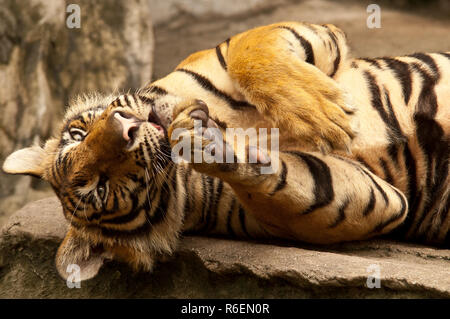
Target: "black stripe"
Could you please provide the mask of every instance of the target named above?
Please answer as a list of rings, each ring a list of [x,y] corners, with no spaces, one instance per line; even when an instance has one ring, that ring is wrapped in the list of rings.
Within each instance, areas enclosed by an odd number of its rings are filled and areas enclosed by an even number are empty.
[[[232,221],[232,216],[235,208],[236,202],[236,198],[235,200],[234,196],[231,202],[229,210],[227,214],[227,231],[232,237],[236,237],[236,235],[234,231],[233,232]]]
[[[385,191],[382,188],[375,180],[371,175],[371,174],[362,169],[360,170],[365,173],[365,175],[369,177],[377,189],[381,194],[386,204],[386,207],[389,203],[389,200],[387,195]]]
[[[248,237],[251,237],[247,230],[246,221],[246,214],[242,206],[240,204],[239,206],[239,219],[243,233]]]
[[[436,63],[432,57],[430,55],[422,53],[415,53],[411,55],[408,55],[421,61],[427,65],[432,70],[434,74],[434,79],[435,77],[436,81],[440,78],[440,75],[437,64]]]
[[[287,168],[286,164],[282,159],[281,161],[282,167],[281,172],[278,177],[278,180],[276,185],[273,191],[268,194],[271,196],[272,196],[277,192],[281,190],[286,186]]]
[[[75,213],[75,209],[77,205],[75,203],[71,197],[69,193],[63,193],[61,194],[64,199],[65,199],[70,203],[71,207],[67,207],[68,205],[66,204],[66,208],[70,209],[72,212],[70,213],[74,214]]]
[[[113,212],[117,212],[119,208],[119,203],[118,196],[115,190],[112,194],[114,198],[113,201],[113,206],[111,210]]]
[[[301,159],[307,166],[314,181],[314,186],[313,191],[315,199],[313,204],[308,208],[300,214],[308,214],[319,208],[321,208],[331,203],[334,198],[334,194],[332,178],[331,174],[330,169],[327,164],[318,158],[309,154],[296,151],[288,151],[287,153],[295,156]]]
[[[80,172],[77,172],[71,180],[70,183],[70,188],[80,188],[86,186],[89,182],[90,181],[88,176],[87,178],[86,176],[80,174]]]
[[[387,152],[389,156],[392,161],[396,166],[398,169],[399,163],[398,158],[399,146],[398,141],[390,141],[390,142],[387,148]],[[405,142],[404,145],[406,144]]]
[[[60,166],[61,167],[63,171],[63,175],[66,176],[68,175],[68,171],[71,166],[72,162],[69,156],[70,154],[70,152],[66,152],[62,157],[61,161]]]
[[[91,221],[98,220],[102,217],[102,214],[100,213],[95,213],[91,214],[90,216],[88,216],[87,220],[91,222]],[[95,210],[95,207],[94,208]]]
[[[444,164],[449,159],[445,157],[448,153],[449,144],[446,138],[443,130],[439,123],[425,115],[418,113],[414,115],[414,119],[416,126],[416,132],[418,141],[421,148],[422,149],[427,160],[427,187],[430,188],[433,177],[433,159],[440,164]],[[443,177],[447,174],[441,174],[441,176],[436,176],[437,178]],[[439,157],[434,157],[435,154],[439,154]],[[446,173],[444,169],[442,173]]]
[[[363,212],[363,216],[366,217],[370,215],[373,211],[375,207],[376,201],[376,199],[374,191],[372,187],[370,189],[370,198],[368,203],[366,207]]]
[[[129,213],[128,214],[117,217],[107,220],[106,219],[102,221],[105,224],[114,224],[118,225],[121,224],[125,224],[132,221],[139,216],[142,211],[143,211],[143,207],[137,207],[139,208],[133,210]]]
[[[221,65],[226,72],[227,69],[227,65],[222,54],[221,50],[220,45],[217,45],[215,51],[216,49],[216,54],[219,61]]]
[[[192,76],[204,89],[209,91],[218,97],[226,101],[233,109],[238,110],[245,108],[256,108],[252,105],[245,101],[239,101],[235,100],[230,96],[217,88],[211,83],[209,79],[193,71],[181,68],[176,70],[177,71],[186,73]]]
[[[410,149],[408,145],[405,143],[403,152],[404,160],[408,178],[408,191],[407,189],[409,201],[411,203],[407,219],[411,218],[411,222],[416,213],[422,196],[422,192],[418,192],[417,187],[417,179],[416,162]]]
[[[368,71],[364,71],[364,78],[365,76],[367,82],[371,97],[370,98],[372,107],[376,110],[383,121],[389,126],[390,122],[388,116],[383,107],[380,89],[377,83],[374,75]]]
[[[314,65],[315,63],[314,51],[313,51],[311,43],[303,37],[298,34],[295,30],[287,26],[279,26],[278,28],[289,30],[299,41],[305,52],[306,58],[306,62],[311,64]]]
[[[132,106],[131,105],[129,98],[132,97],[127,94],[126,95],[125,93],[124,98],[126,102],[126,105],[128,106]]]
[[[359,60],[365,61],[366,62],[375,67],[379,69],[381,69],[381,66],[378,60],[369,58],[360,58]]]
[[[420,147],[422,148],[427,163],[426,180],[426,203],[423,209],[423,213],[419,220],[414,227],[414,231],[418,230],[428,214],[432,213],[431,208],[442,198],[440,198],[445,190],[449,167],[450,148],[450,144],[446,138],[442,127],[433,119],[421,114],[415,114],[414,119],[416,123],[416,132]]]
[[[370,179],[374,185],[381,194],[387,206],[389,202],[387,195],[383,189],[381,187],[375,180],[371,175],[371,173],[368,172],[356,163],[348,159],[344,158],[339,158],[342,160],[343,160],[353,166]],[[376,174],[372,172],[372,174],[374,174],[376,177]],[[359,158],[358,161],[360,161]]]
[[[388,111],[390,130],[391,128],[391,133],[393,136],[391,135],[391,140],[394,142],[399,140],[402,142],[406,142],[406,138],[405,138],[400,125],[393,109],[391,101],[389,92],[385,87],[384,89],[384,96]]]
[[[139,183],[143,181],[145,181],[139,177],[135,174],[131,173],[129,173],[125,176],[130,179],[135,183]]]
[[[83,123],[84,125],[88,125],[87,124],[83,116],[82,115],[80,119],[81,123]]]
[[[220,205],[219,204],[222,197],[223,188],[224,184],[222,180],[219,179],[218,182],[217,188],[214,195],[214,200],[211,213],[212,215],[212,220],[209,229],[215,229],[217,225],[217,219]]]
[[[442,231],[448,217],[450,210],[450,195],[447,195],[446,201],[441,211],[440,212],[440,217],[439,224],[438,222],[439,227],[436,227],[436,229],[432,237],[435,238],[439,236],[440,231]]]
[[[450,53],[444,52],[440,52],[442,53],[438,53],[450,60]]]
[[[388,91],[384,90],[384,95],[388,109],[389,115],[384,108],[381,97],[381,92],[379,87],[374,76],[369,71],[365,71],[364,74],[368,84],[371,97],[371,103],[372,105],[378,113],[380,117],[387,126],[389,130],[388,129],[389,138],[393,141],[401,140],[403,143],[405,140],[398,121],[393,110]]]
[[[175,179],[175,180],[173,184],[175,184],[176,190],[172,195],[175,199],[175,200],[182,196],[182,203],[181,207],[178,207],[178,213],[182,214],[184,220],[186,213],[188,213],[187,209],[189,195],[187,190],[188,184],[183,182],[179,183],[178,179],[178,175],[183,181],[187,179],[186,178],[183,174],[187,174],[186,173],[184,169],[177,166],[174,166],[174,173],[175,177],[171,177]]]
[[[404,197],[395,189],[393,189],[401,201],[401,208],[399,212],[397,214],[393,215],[387,220],[383,222],[378,223],[371,232],[372,233],[377,233],[381,232],[384,228],[400,219],[405,215],[407,206]]]
[[[138,97],[143,103],[152,105],[153,103],[154,105],[154,99],[141,95],[138,96]]]
[[[133,174],[128,174],[128,178],[132,177],[138,182],[138,187],[134,191],[129,193],[132,203],[132,208],[128,214],[103,220],[103,223],[108,224],[124,224],[132,221],[137,218],[140,214],[143,209],[146,214],[150,213],[150,201],[155,205],[159,205],[153,210],[153,214],[149,219],[155,223],[158,223],[161,219],[161,214],[165,214],[165,212],[158,211],[158,209],[166,209],[169,197],[166,190],[164,188],[167,186],[164,186],[159,194],[159,198],[155,201],[154,199],[157,193],[156,191],[152,192],[152,199],[144,201],[143,205],[139,205],[139,197],[142,196],[142,192],[146,191],[146,184],[144,178],[139,178]],[[101,215],[106,215],[115,212],[103,211]]]
[[[348,206],[350,202],[350,200],[351,199],[347,198],[345,200],[340,206],[338,210],[338,215],[336,219],[328,228],[334,228],[338,226],[340,224],[346,219],[345,210]]]
[[[175,165],[170,168],[168,175],[167,173],[167,179],[172,180],[172,182],[171,187],[172,185],[171,192],[171,196],[172,194],[175,198],[179,197],[177,196],[178,188],[178,171]]]
[[[74,117],[70,118],[71,119],[66,122],[68,122],[64,130],[68,130],[70,124],[75,121],[79,121],[84,125],[86,125],[87,124],[85,120],[83,114],[86,112],[83,112],[83,113],[79,115],[75,115]]]
[[[61,138],[58,145],[58,149],[62,150],[63,148],[69,144],[70,144],[71,141],[69,139]],[[60,162],[60,157],[61,153],[59,153],[58,156],[58,162]]]
[[[334,77],[339,67],[340,62],[341,58],[341,53],[339,48],[338,41],[335,34],[330,30],[329,29],[328,33],[334,44],[336,49],[336,57],[333,63],[333,70],[331,74],[328,76],[333,77]]]
[[[202,186],[204,187],[203,192],[204,198],[207,202],[203,201],[203,204],[202,219],[203,222],[201,226],[198,230],[198,232],[203,232],[209,229],[210,227],[211,218],[214,213],[215,196],[214,183],[214,179],[211,177],[206,175],[202,175]]]
[[[169,202],[171,195],[168,188],[169,188],[168,185],[163,185],[162,188],[161,194],[159,199],[159,203],[158,207],[154,210],[154,213],[150,217],[148,211],[146,212],[149,219],[150,224],[154,226],[162,222],[167,214],[167,210]]]
[[[116,239],[119,238],[130,238],[142,235],[143,234],[147,234],[151,232],[152,225],[151,225],[146,219],[141,225],[131,230],[119,230],[108,228],[100,227],[103,236]]]
[[[399,81],[402,87],[403,96],[404,98],[405,104],[408,104],[411,96],[412,88],[412,82],[411,73],[408,64],[404,62],[400,61],[396,59],[386,57],[382,59],[387,65],[391,69],[392,69],[396,77]]]
[[[58,162],[51,166],[52,175],[54,178],[56,182],[60,182],[61,178],[59,169],[58,164],[59,166]],[[61,153],[58,153],[58,159],[59,161],[59,157]]]
[[[206,202],[208,198],[208,196],[206,184],[206,175],[200,175],[202,188],[202,199],[201,197],[202,210],[200,222],[200,225],[202,225],[205,223],[206,217]]]
[[[144,207],[140,206],[139,203],[139,192],[141,192],[143,187],[139,187],[139,189],[130,194],[132,201],[132,207],[129,213],[116,217],[114,217],[110,219],[104,219],[102,222],[106,224],[124,224],[132,221],[137,218],[140,214]]]
[[[441,204],[434,208],[432,215],[429,220],[425,230],[419,237],[423,241],[433,243],[439,243],[438,238],[440,233],[444,228],[444,222],[447,216],[448,211],[450,203],[450,197],[447,197],[446,202],[441,210]]]
[[[92,119],[92,115],[89,113],[88,112],[94,112],[103,111],[106,109],[107,105],[103,106],[102,105],[99,105],[92,107],[85,110],[81,111],[82,114],[86,114],[87,113],[87,116],[90,118],[88,119]],[[67,131],[70,124],[70,123],[78,117],[80,116],[80,114],[76,114],[70,118],[66,119],[65,122],[64,129],[63,127],[62,131]]]
[[[116,97],[116,101],[115,99],[112,104],[117,107],[121,107],[123,106],[121,101],[119,96],[117,99]]]
[[[193,196],[191,196],[190,193],[191,189],[189,186],[189,177],[191,177],[192,173],[192,167],[190,166],[185,166],[184,179],[183,185],[184,185],[186,193],[184,196],[185,197],[183,213],[185,213],[184,216],[185,218],[186,214],[186,213],[190,212],[192,204],[191,203],[191,198],[195,197]]]
[[[375,172],[375,171],[362,157],[358,155],[357,157],[356,155],[356,160],[363,165],[372,173],[376,175]],[[354,164],[353,162],[352,164]]]
[[[382,158],[380,158],[379,161],[384,173],[384,180],[388,182],[389,184],[393,184],[393,177],[389,169],[387,162]]]
[[[417,71],[420,75],[422,79],[422,89],[418,99],[417,110],[418,113],[426,114],[433,118],[436,114],[437,110],[437,98],[434,89],[435,84],[436,85],[437,81],[436,77],[434,77],[424,70],[421,66],[414,62],[411,66],[412,66],[413,70]]]
[[[392,233],[394,237],[402,238],[408,231],[413,223],[415,219],[420,203],[422,199],[422,191],[417,190],[417,178],[416,163],[408,144],[406,142],[403,146],[404,165],[406,169],[407,185],[407,196],[409,204],[409,208],[408,213],[402,225],[398,228]]]
[[[153,85],[149,87],[148,91],[149,93],[153,93],[157,95],[166,95],[169,93],[166,90],[158,86],[154,85]]]

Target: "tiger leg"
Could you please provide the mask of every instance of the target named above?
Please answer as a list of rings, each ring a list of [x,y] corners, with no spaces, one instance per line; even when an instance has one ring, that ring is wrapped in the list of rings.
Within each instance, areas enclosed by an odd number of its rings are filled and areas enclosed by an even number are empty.
[[[350,119],[354,110],[349,98],[333,79],[325,72],[332,63],[330,47],[335,47],[335,51],[340,52],[337,62],[344,64],[345,37],[339,29],[333,27],[283,23],[250,30],[231,39],[226,55],[227,71],[240,93],[264,115],[274,122],[275,127],[279,127],[280,131],[287,132],[295,138],[310,143],[325,153],[333,149],[348,150],[354,135],[354,126]],[[324,43],[334,43],[328,46]]]
[[[280,152],[277,158],[270,159],[279,162],[277,173],[270,175],[258,174],[260,170],[247,170],[254,173],[253,183],[248,184],[246,179],[238,180],[234,178],[221,177],[230,184],[245,209],[274,233],[309,242],[322,244],[364,239],[389,232],[402,223],[406,217],[408,208],[405,195],[393,186],[370,172],[353,160],[335,155],[324,155],[318,152],[305,152],[292,150]]]
[[[401,223],[406,216],[408,207],[404,194],[351,159],[330,154],[326,155],[317,152],[285,151],[269,154],[263,150],[248,147],[242,163],[220,163],[203,161],[191,164],[198,171],[219,178],[229,184],[245,209],[250,214],[270,233],[275,236],[300,240],[315,243],[330,243],[363,239],[389,232]],[[194,128],[193,121],[200,118],[204,128],[215,127],[208,115],[206,104],[196,101],[181,104],[175,109],[173,121],[169,130],[170,139],[173,147],[179,143],[179,139],[173,139],[173,131],[178,128],[186,128],[190,134],[189,139],[193,144]],[[216,153],[221,153],[223,159],[229,143],[225,141],[225,146],[221,146],[202,135],[201,146],[206,151],[212,144]],[[277,167],[276,172],[268,173],[262,169],[269,166]],[[252,154],[256,163],[247,162]]]

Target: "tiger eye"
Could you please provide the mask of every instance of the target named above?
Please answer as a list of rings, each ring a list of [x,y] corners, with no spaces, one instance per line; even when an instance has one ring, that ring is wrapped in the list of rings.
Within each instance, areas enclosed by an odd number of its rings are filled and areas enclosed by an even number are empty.
[[[105,199],[106,191],[106,189],[104,185],[99,185],[97,188],[97,192],[99,197],[103,200]]]
[[[77,128],[74,128],[70,129],[69,133],[72,139],[75,141],[81,142],[84,138],[86,133],[82,130]]]

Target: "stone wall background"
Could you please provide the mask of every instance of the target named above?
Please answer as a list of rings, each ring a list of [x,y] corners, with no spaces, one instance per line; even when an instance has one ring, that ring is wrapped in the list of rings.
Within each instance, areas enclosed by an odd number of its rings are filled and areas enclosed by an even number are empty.
[[[104,1],[82,0],[0,0],[0,164],[14,150],[28,146],[33,143],[43,143],[55,130],[70,99],[78,94],[96,91],[106,92],[136,88],[151,80],[153,56],[153,33],[149,3],[145,0],[110,0]],[[0,219],[16,210],[27,202],[48,195],[48,186],[30,177],[9,176],[0,171]],[[68,4],[78,4],[81,10],[81,28],[70,29],[66,25],[66,19],[71,12],[65,13]]]
[[[289,20],[307,21],[317,23],[334,23],[346,31],[354,56],[376,56],[393,55],[423,51],[450,51],[450,4],[449,0],[381,0],[376,2],[382,7],[382,29],[368,29],[366,25],[366,6],[374,1],[291,0],[101,0],[0,0],[0,167],[7,155],[16,149],[45,141],[55,129],[70,99],[80,93],[135,89],[154,79],[159,78],[170,72],[182,59],[193,52],[215,46],[234,34],[259,25]],[[9,176],[0,171],[0,225],[15,211],[30,201],[48,196],[51,192],[45,183],[29,177]],[[78,4],[81,9],[81,29],[66,28],[66,6],[71,3]]]

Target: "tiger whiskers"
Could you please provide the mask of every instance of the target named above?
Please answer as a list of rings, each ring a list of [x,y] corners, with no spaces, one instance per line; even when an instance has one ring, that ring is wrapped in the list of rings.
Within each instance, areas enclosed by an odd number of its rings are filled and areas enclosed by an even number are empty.
[[[77,204],[71,215],[70,223],[72,223],[73,218],[75,214],[75,213],[77,210],[79,206],[79,205],[81,202],[83,198],[83,197],[84,196],[80,197],[80,199]]]

